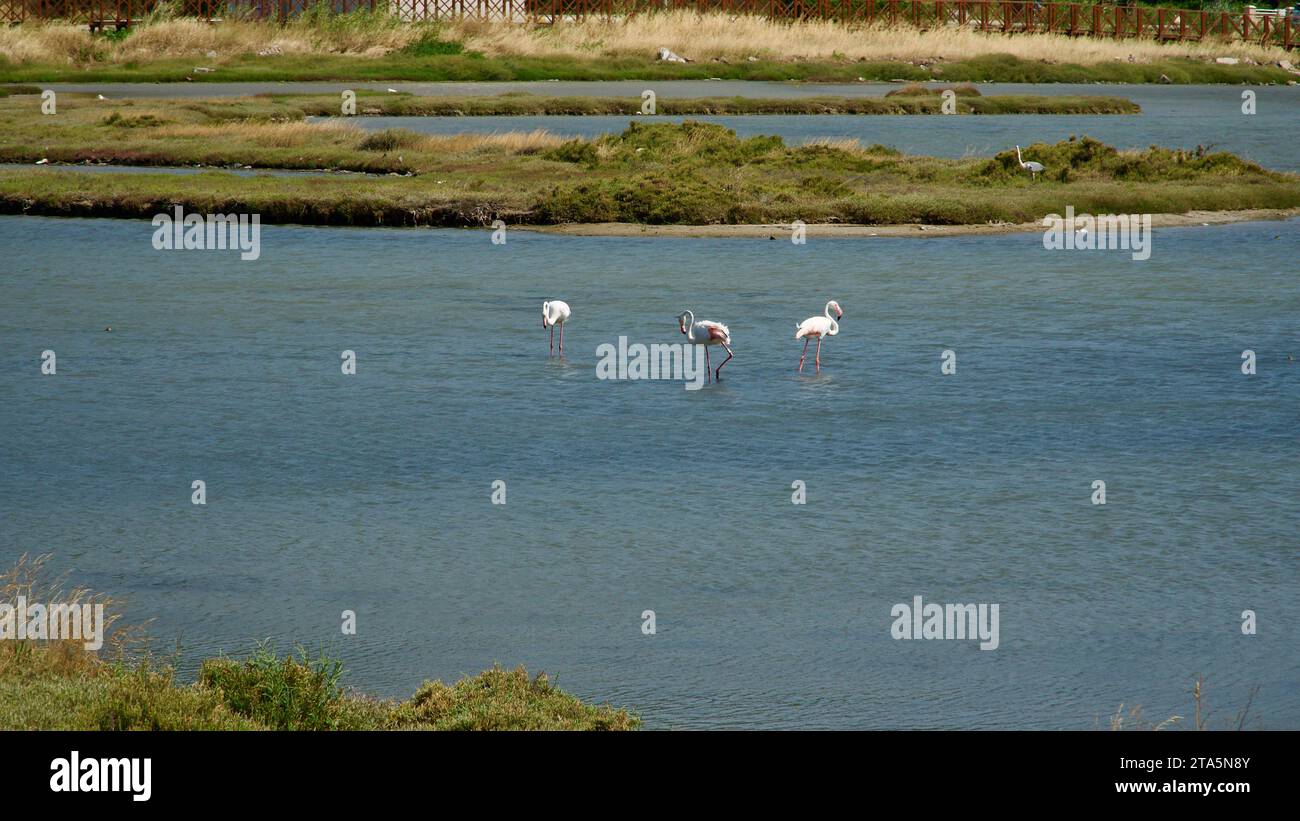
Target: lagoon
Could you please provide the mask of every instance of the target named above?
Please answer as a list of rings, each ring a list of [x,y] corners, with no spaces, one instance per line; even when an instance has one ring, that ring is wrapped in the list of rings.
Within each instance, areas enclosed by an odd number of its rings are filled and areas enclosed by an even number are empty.
[[[72,581],[128,598],[128,620],[146,621],[164,652],[180,641],[182,673],[207,654],[245,651],[260,638],[327,648],[346,661],[345,683],[382,696],[408,696],[424,678],[453,679],[497,663],[545,671],[576,696],[634,706],[656,728],[1093,728],[1125,703],[1155,721],[1190,711],[1192,676],[1204,672],[1208,702],[1226,722],[1260,685],[1252,710],[1263,727],[1300,730],[1300,682],[1295,669],[1300,471],[1295,455],[1299,392],[1300,220],[1155,230],[1150,260],[1120,252],[1046,251],[1038,234],[911,239],[785,241],[561,236],[514,231],[497,247],[488,231],[263,227],[261,259],[241,263],[237,251],[155,253],[148,221],[0,217],[0,340],[0,562],[49,551]],[[674,315],[685,309],[730,324],[736,354],[720,384],[686,392],[678,382],[599,380],[596,348],[623,335],[642,343],[680,341]],[[891,607],[915,599],[999,604],[999,645],[891,639]],[[794,326],[833,297],[846,309],[841,333],[824,344],[822,374],[798,373]],[[539,303],[555,297],[572,305],[564,359],[548,357]],[[40,375],[42,350],[58,351],[58,375]],[[357,636],[340,634],[341,611],[357,611]],[[189,503],[193,479],[206,481],[207,505]],[[339,372],[342,350],[357,352],[356,376]],[[1244,610],[1258,613],[1259,635],[1241,634]],[[1257,352],[1257,374],[1240,373],[1242,350]],[[491,504],[492,482],[508,484],[508,504]],[[940,354],[956,351],[957,373],[941,375]],[[1090,502],[1095,479],[1107,481],[1107,504]],[[657,634],[641,633],[643,611],[656,611]],[[806,482],[806,505],[790,503],[795,480]]]

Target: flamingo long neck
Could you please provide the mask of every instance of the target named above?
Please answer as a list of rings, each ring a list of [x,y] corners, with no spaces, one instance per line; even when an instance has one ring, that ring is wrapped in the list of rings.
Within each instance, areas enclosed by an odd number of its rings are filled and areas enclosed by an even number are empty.
[[[693,312],[689,310],[685,311],[686,321],[686,329],[688,336],[693,338],[694,334],[693,327],[694,329],[695,320]]]
[[[828,317],[829,321],[830,319],[831,326],[826,335],[838,335],[839,328],[838,321],[832,317]]]
[[[1018,163],[1022,165],[1024,164],[1021,154],[1021,150],[1019,146],[1017,146],[1017,155]]]
[[[824,311],[824,315],[829,319],[834,319],[831,315],[831,306],[833,301],[828,301],[825,307]]]

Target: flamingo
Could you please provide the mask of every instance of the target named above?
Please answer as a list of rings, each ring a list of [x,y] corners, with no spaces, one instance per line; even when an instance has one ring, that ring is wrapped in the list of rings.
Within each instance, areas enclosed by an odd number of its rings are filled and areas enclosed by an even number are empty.
[[[1036,174],[1044,171],[1045,167],[1040,163],[1033,161],[1026,162],[1022,159],[1020,146],[1016,146],[1018,164],[1023,169],[1028,170],[1031,174],[1031,178],[1036,179]]]
[[[550,349],[553,354],[555,345],[554,330],[555,325],[560,325],[560,336],[559,349],[562,356],[563,349],[564,325],[571,316],[571,308],[566,302],[558,300],[552,300],[543,302],[542,311],[542,328],[550,327]]]
[[[720,370],[734,355],[730,347],[731,339],[728,327],[716,321],[704,320],[696,321],[692,311],[688,310],[677,316],[680,331],[689,337],[691,344],[705,344],[706,366],[706,381],[708,378],[710,365],[709,361],[708,346],[720,345],[728,352],[728,356],[718,367],[714,373],[715,381],[720,381]]]
[[[805,344],[799,365],[800,373],[805,361],[808,344],[811,338],[816,337],[818,341],[815,357],[816,371],[820,372],[820,349],[823,337],[837,335],[839,331],[838,319],[843,317],[844,313],[839,305],[835,300],[827,301],[823,315],[811,317],[803,321],[796,329],[795,339],[805,338]],[[835,311],[836,317],[831,316],[831,310]]]

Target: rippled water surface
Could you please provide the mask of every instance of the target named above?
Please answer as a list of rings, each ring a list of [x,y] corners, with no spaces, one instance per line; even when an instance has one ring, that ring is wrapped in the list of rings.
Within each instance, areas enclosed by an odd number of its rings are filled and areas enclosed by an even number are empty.
[[[1117,252],[1045,252],[1038,234],[962,238],[783,241],[564,237],[516,232],[494,247],[487,232],[263,227],[259,262],[220,252],[154,252],[148,222],[0,217],[0,265],[0,561],[46,551],[76,581],[123,596],[165,644],[179,637],[187,666],[208,653],[245,650],[258,638],[327,646],[346,659],[348,684],[382,695],[408,696],[424,678],[474,673],[496,662],[546,670],[579,696],[635,706],[653,727],[1091,727],[1121,704],[1143,704],[1148,718],[1189,713],[1191,677],[1206,673],[1212,705],[1229,717],[1260,684],[1255,706],[1264,727],[1300,729],[1300,679],[1296,654],[1300,359],[1300,221],[1159,230],[1148,262]],[[595,347],[623,335],[644,343],[680,340],[673,316],[684,309],[730,324],[736,354],[721,384],[690,393],[677,383],[597,380]],[[1000,603],[1000,648],[982,652],[970,641],[893,641],[890,608],[920,594],[926,601]],[[847,310],[840,335],[826,342],[822,375],[798,374],[794,326],[834,296]],[[558,296],[574,306],[564,359],[548,357],[539,303]],[[1258,612],[1259,636],[1241,635],[1242,610]],[[191,480],[207,482],[208,505],[190,505]],[[44,349],[57,351],[58,375],[39,375]],[[358,635],[339,634],[344,609],[358,612]],[[957,352],[957,375],[939,374],[942,350]],[[358,353],[357,375],[340,374],[342,350]],[[656,611],[658,635],[641,635],[641,612]],[[490,484],[507,482],[507,505],[490,505]],[[1093,480],[1107,481],[1107,505],[1090,504]],[[1245,348],[1258,352],[1258,374],[1241,374]],[[793,481],[807,482],[807,505],[790,504]]]

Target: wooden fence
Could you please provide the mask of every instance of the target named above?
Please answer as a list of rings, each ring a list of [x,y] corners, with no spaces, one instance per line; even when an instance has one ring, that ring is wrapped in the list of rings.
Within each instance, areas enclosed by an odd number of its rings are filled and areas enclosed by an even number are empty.
[[[1248,12],[1232,13],[1126,5],[1103,5],[1025,0],[324,0],[337,11],[387,12],[409,21],[427,21],[463,17],[551,22],[588,17],[615,17],[669,10],[758,15],[781,19],[830,19],[863,24],[910,25],[924,30],[948,26],[964,26],[986,32],[1009,34],[1039,32],[1113,39],[1127,38],[1188,41],[1212,39],[1253,42],[1293,48],[1300,44],[1300,28],[1291,17]],[[161,0],[0,0],[0,21],[16,23],[28,20],[65,20],[89,25],[123,27],[147,17]],[[180,0],[181,14],[207,20],[230,19],[278,20],[292,17],[321,0]]]

